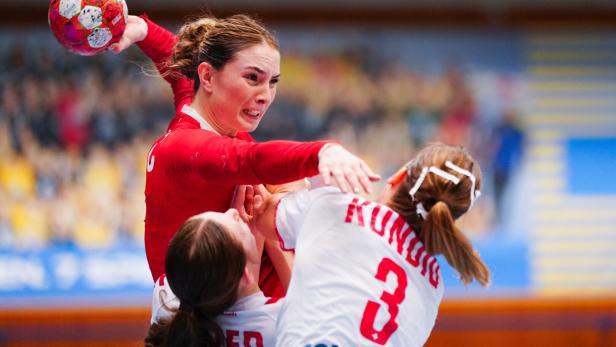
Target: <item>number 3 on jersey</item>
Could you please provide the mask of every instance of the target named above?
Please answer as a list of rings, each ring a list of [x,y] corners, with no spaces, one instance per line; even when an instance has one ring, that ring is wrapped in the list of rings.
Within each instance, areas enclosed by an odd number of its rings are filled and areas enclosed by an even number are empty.
[[[386,282],[390,272],[397,278],[397,286],[393,293],[383,292],[380,299],[387,307],[389,315],[389,319],[380,331],[377,331],[374,326],[376,316],[381,306],[379,303],[369,300],[366,305],[362,318],[360,326],[360,331],[362,335],[369,340],[380,345],[384,345],[393,333],[397,330],[398,326],[396,319],[399,312],[399,306],[405,298],[405,292],[408,284],[406,274],[403,268],[389,258],[383,258],[379,265],[375,278],[380,281]]]

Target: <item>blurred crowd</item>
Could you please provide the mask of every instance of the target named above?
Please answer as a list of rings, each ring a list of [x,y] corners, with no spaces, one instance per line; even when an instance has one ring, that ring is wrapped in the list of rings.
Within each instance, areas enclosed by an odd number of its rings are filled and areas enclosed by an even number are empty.
[[[93,249],[106,248],[121,244],[142,244],[143,238],[145,160],[151,143],[162,134],[174,113],[170,90],[139,50],[133,47],[119,57],[108,53],[92,57],[82,57],[71,54],[53,44],[45,45],[43,37],[39,45],[27,45],[15,40],[0,52],[0,63],[7,68],[0,73],[1,90],[0,111],[0,248],[33,249],[55,245]],[[481,163],[489,182],[494,163],[516,165],[515,160],[498,160],[502,136],[501,129],[509,124],[517,136],[521,134],[511,117],[497,117],[496,121],[488,122],[478,115],[477,96],[460,66],[447,63],[439,74],[422,74],[399,62],[381,62],[375,66],[373,59],[366,59],[361,55],[340,51],[315,54],[284,52],[282,62],[282,77],[276,100],[257,131],[253,135],[257,140],[334,138],[361,156],[376,170],[386,177],[409,159],[419,146],[434,140],[466,146]],[[488,199],[463,221],[477,231],[490,228],[494,208]],[[522,146],[520,137],[509,141],[508,146]]]

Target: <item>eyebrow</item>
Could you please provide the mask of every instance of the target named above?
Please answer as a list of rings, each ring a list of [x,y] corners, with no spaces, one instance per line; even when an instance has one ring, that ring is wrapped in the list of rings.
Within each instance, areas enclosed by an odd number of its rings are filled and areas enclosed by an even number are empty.
[[[259,73],[262,74],[266,74],[266,72],[260,68],[255,66],[249,66],[245,69],[251,69],[255,70]],[[280,74],[277,75],[273,76],[271,77],[273,78],[280,78]]]

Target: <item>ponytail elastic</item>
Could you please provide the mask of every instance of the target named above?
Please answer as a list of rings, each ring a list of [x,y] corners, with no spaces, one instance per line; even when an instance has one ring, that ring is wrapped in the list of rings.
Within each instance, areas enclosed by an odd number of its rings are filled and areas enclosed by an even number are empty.
[[[433,173],[440,177],[452,182],[456,185],[460,182],[459,178],[435,166],[423,167],[420,175],[414,185],[409,191],[409,194],[414,202],[415,198],[415,195],[423,183],[428,173]],[[471,181],[470,200],[470,205],[467,211],[469,211],[473,206],[475,201],[481,194],[480,190],[475,190],[476,178],[472,173],[454,164],[449,160],[444,163],[446,167],[458,173],[468,177]],[[426,211],[422,204],[421,208],[417,203],[417,213],[421,215],[425,219],[424,214],[420,212],[420,208],[424,212]],[[410,174],[410,167],[409,169],[409,176]]]

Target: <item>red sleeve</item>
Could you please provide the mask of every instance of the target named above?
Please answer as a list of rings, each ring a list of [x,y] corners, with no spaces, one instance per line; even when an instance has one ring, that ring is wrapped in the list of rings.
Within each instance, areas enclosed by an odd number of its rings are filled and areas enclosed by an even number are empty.
[[[158,71],[171,86],[173,91],[174,99],[174,105],[177,111],[185,104],[191,102],[194,94],[193,83],[194,82],[185,77],[178,78],[174,76],[168,75],[168,61],[172,54],[173,49],[177,41],[177,37],[169,31],[151,21],[146,15],[139,16],[144,19],[148,26],[148,33],[145,39],[137,44],[142,50],[155,64]]]
[[[157,160],[166,161],[166,170],[176,170],[180,172],[197,172],[199,176],[210,183],[231,184],[281,184],[318,174],[318,154],[323,145],[332,141],[299,142],[289,141],[273,141],[258,143],[235,138],[222,137],[208,131],[197,129],[188,129],[173,132],[160,144],[160,148],[156,152]]]

